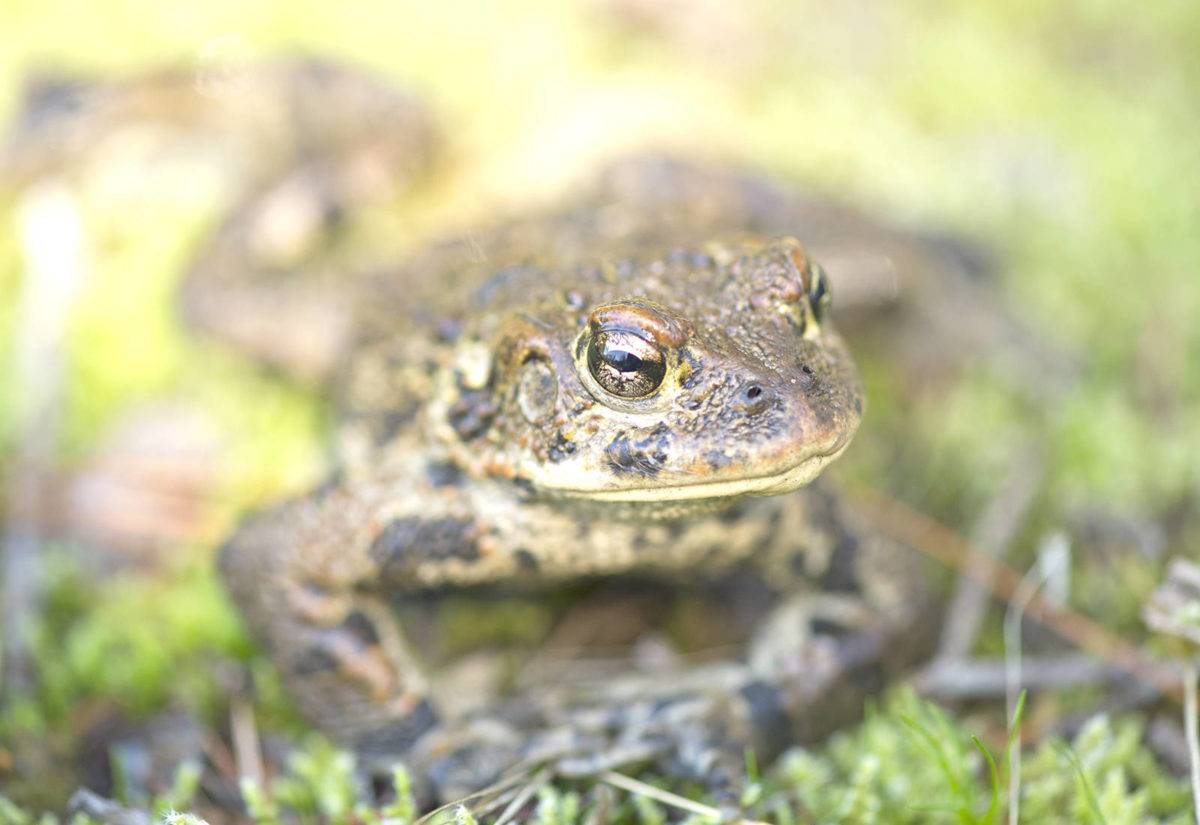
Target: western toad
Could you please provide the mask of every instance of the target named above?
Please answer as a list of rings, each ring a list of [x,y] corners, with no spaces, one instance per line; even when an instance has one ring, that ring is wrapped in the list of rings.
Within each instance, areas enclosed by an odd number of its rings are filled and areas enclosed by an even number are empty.
[[[863,411],[862,388],[850,355],[830,320],[830,279],[786,228],[806,232],[794,201],[759,180],[659,159],[617,163],[577,204],[436,245],[392,270],[370,276],[351,312],[354,334],[331,361],[340,410],[338,474],[319,490],[250,518],[222,551],[221,568],[231,593],[307,716],[360,753],[405,757],[443,798],[478,788],[518,761],[551,760],[565,773],[644,759],[733,793],[747,745],[767,756],[789,742],[820,736],[859,712],[864,694],[921,647],[922,589],[906,551],[871,533],[825,486],[806,486],[849,445]],[[609,607],[591,622],[622,617],[621,584],[633,589],[658,586],[656,599],[686,592],[729,626],[694,630],[693,649],[736,641],[743,651],[728,659],[644,670],[631,655],[626,671],[599,679],[543,678],[457,714],[443,708],[461,703],[431,682],[411,638],[429,635],[397,624],[395,607],[447,597],[488,599],[498,589],[555,598],[583,590]]]
[[[863,413],[863,392],[853,361],[831,320],[831,281],[816,260],[827,259],[858,308],[872,305],[873,284],[913,278],[948,267],[945,247],[919,242],[827,201],[808,198],[741,170],[649,157],[615,163],[562,205],[427,246],[396,265],[355,268],[329,249],[361,201],[404,194],[434,158],[431,120],[419,105],[358,74],[311,61],[290,61],[213,91],[172,74],[110,87],[48,86],[34,98],[5,159],[6,174],[36,175],[86,144],[93,148],[135,121],[169,124],[216,160],[239,204],[201,252],[183,287],[181,305],[190,322],[274,366],[329,387],[339,412],[336,472],[321,488],[249,518],[222,549],[219,566],[230,593],[305,714],[326,732],[366,756],[405,760],[436,798],[477,790],[516,763],[545,760],[567,774],[644,761],[735,795],[746,746],[766,756],[793,742],[819,737],[860,712],[864,695],[923,648],[927,599],[907,550],[874,533],[816,476],[848,446]],[[451,614],[485,639],[521,599],[552,615],[496,662],[452,654],[436,617]]]

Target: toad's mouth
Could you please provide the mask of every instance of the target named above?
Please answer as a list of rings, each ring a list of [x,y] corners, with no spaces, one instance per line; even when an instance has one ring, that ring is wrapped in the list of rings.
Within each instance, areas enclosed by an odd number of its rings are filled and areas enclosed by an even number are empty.
[[[744,496],[769,496],[791,492],[813,481],[826,466],[838,458],[848,446],[850,439],[837,439],[829,450],[809,455],[779,471],[763,475],[705,479],[684,479],[674,483],[663,481],[627,487],[591,486],[584,484],[547,484],[543,488],[548,494],[559,497],[609,503],[646,503],[728,499]]]

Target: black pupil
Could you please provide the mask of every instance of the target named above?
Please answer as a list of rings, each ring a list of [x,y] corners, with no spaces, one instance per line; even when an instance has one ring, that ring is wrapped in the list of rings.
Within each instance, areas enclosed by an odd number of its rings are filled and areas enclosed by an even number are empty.
[[[811,291],[813,303],[820,303],[826,292],[825,279],[818,274],[815,280],[813,287]]]
[[[824,272],[818,268],[813,271],[813,281],[810,290],[810,298],[813,304],[819,307],[823,302],[826,297],[828,290],[826,279]]]
[[[643,367],[643,360],[637,356],[630,352],[622,350],[610,350],[605,353],[604,358],[607,363],[614,368],[622,373],[637,372]]]

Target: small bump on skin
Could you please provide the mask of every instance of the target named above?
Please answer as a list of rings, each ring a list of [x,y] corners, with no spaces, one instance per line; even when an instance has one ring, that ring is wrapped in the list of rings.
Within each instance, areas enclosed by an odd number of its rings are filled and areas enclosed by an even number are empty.
[[[554,414],[558,393],[558,382],[551,367],[543,357],[531,355],[521,365],[517,388],[519,406],[524,419],[531,424],[539,424]]]
[[[555,437],[548,450],[548,457],[551,462],[560,463],[575,454],[577,447],[575,443],[565,438],[561,430],[555,432]]]

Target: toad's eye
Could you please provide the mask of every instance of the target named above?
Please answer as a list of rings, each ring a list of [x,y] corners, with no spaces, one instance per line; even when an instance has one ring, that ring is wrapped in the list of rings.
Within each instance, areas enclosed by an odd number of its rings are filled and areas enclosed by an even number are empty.
[[[666,371],[666,360],[663,352],[658,345],[634,332],[623,330],[597,331],[592,337],[587,349],[587,365],[592,376],[605,391],[622,398],[640,398],[652,394],[663,382]]]
[[[808,296],[814,317],[819,323],[827,313],[831,302],[831,296],[828,283],[828,276],[819,265],[812,263],[809,269]]]

